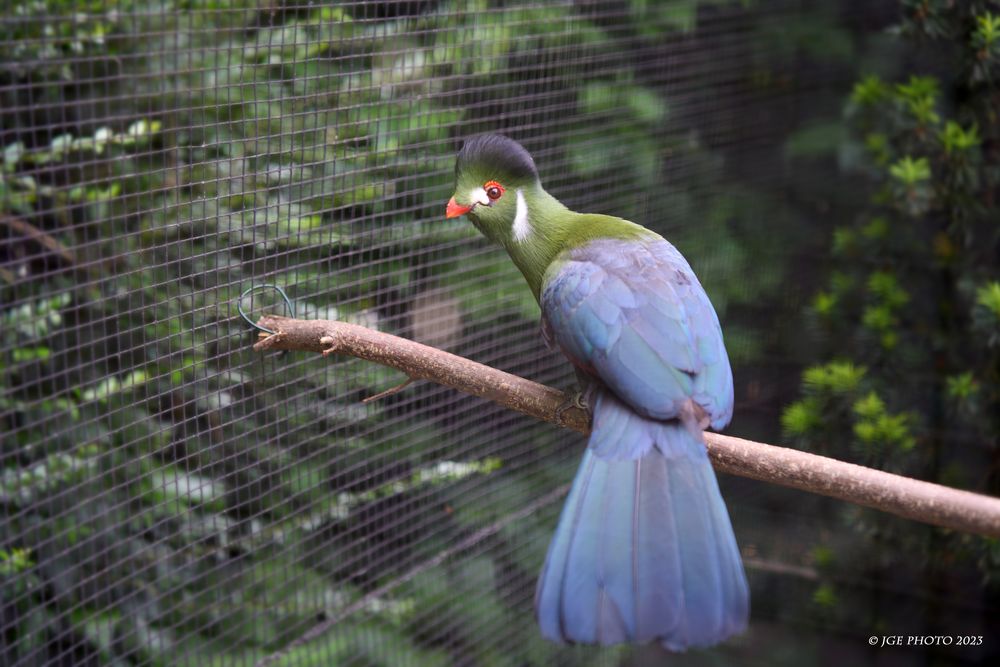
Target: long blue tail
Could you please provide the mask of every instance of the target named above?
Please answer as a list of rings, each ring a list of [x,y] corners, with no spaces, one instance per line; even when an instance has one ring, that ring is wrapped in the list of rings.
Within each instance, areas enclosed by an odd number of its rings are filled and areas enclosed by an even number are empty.
[[[536,591],[535,608],[543,635],[553,641],[608,644],[657,640],[672,651],[714,644],[745,629],[749,610],[748,588],[728,514],[701,438],[677,422],[659,422],[639,416],[610,393],[599,390],[594,413],[594,430],[550,545]]]

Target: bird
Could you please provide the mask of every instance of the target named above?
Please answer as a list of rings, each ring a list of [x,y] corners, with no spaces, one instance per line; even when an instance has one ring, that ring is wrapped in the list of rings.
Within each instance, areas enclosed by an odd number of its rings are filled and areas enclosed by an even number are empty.
[[[644,226],[611,215],[575,213],[544,189],[534,160],[523,146],[502,134],[484,134],[467,139],[456,156],[454,193],[446,207],[446,219],[465,215],[484,236],[503,247],[522,274],[539,305],[544,339],[562,351],[576,369],[581,388],[575,399],[592,412],[591,434],[555,530],[536,586],[535,611],[542,637],[559,643],[608,645],[657,642],[671,652],[715,645],[747,629],[750,594],[732,525],[705,448],[704,429],[722,430],[732,418],[734,398],[733,378],[718,315],[688,262],[670,242]]]

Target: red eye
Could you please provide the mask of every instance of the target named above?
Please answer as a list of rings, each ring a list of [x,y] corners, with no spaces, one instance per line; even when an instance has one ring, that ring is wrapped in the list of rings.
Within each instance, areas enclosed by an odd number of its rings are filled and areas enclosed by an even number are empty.
[[[501,197],[505,191],[502,185],[501,185],[495,181],[490,181],[484,184],[484,189],[488,197],[491,201],[495,201]]]

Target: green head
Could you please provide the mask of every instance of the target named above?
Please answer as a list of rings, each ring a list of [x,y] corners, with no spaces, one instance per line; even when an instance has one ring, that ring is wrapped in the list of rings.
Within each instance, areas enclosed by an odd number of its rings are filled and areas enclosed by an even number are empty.
[[[584,215],[573,213],[543,189],[533,160],[529,153],[516,141],[500,135],[483,135],[467,140],[456,159],[456,191],[447,206],[446,213],[448,218],[466,215],[485,236],[502,245],[525,277],[535,296],[539,296],[544,273],[562,252],[596,238],[638,238],[651,234],[647,230],[621,219],[597,215]]]
[[[456,190],[447,207],[447,218],[467,215],[484,235],[506,246],[510,240],[517,238],[523,240],[530,222],[528,216],[528,200],[535,199],[542,192],[537,169],[531,156],[520,144],[502,135],[482,135],[466,141],[458,155],[456,163]]]

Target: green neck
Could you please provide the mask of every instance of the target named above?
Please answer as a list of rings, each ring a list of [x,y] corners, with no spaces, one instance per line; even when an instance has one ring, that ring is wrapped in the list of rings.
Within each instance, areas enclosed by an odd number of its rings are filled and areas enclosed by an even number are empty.
[[[558,260],[560,253],[583,245],[592,240],[603,238],[630,240],[656,236],[653,232],[633,223],[612,216],[576,213],[570,210],[542,188],[540,184],[535,184],[522,190],[528,207],[528,217],[531,230],[528,236],[521,240],[515,239],[509,227],[501,230],[476,224],[486,236],[503,246],[525,278],[536,299],[539,301],[543,277],[553,262]]]
[[[569,247],[567,243],[574,217],[578,215],[570,210],[544,190],[539,184],[524,192],[529,212],[530,235],[521,241],[517,240],[508,232],[495,239],[505,248],[515,264],[524,276],[536,299],[540,297],[541,284],[543,275],[558,254]]]

